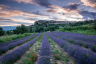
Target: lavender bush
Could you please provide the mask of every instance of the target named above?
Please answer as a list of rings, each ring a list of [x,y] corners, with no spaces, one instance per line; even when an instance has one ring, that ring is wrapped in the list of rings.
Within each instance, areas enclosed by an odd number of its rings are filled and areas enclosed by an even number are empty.
[[[12,64],[16,61],[29,49],[37,40],[42,34],[40,34],[40,35],[31,41],[23,45],[11,52],[7,54],[0,58],[0,59],[2,63],[3,64]]]
[[[50,60],[53,54],[50,44],[46,35],[47,34],[44,34],[44,38],[42,43],[42,47],[41,47],[39,55],[40,55],[38,59],[38,64],[51,64]]]
[[[75,36],[75,33],[67,33],[67,32],[52,32],[52,33],[49,33],[55,36],[55,35],[58,35],[56,37],[60,37],[60,39],[64,39],[64,40],[67,40],[68,42],[73,43],[73,44],[80,45],[80,46],[84,46],[85,48],[90,48],[92,51],[96,52],[96,43],[95,43],[96,41],[94,42],[94,41],[92,41],[92,38],[96,36],[94,36],[92,37],[91,35],[90,37],[86,36],[86,35],[84,36],[83,34],[78,34],[77,32]],[[67,35],[66,37],[65,35]],[[81,37],[83,37],[83,39]],[[80,35],[78,36],[78,35]],[[80,36],[82,36],[80,37]],[[71,34],[72,34],[72,35]],[[64,36],[63,35],[64,35]],[[86,36],[86,37],[85,36]],[[77,38],[76,38],[77,37]],[[80,38],[80,39],[79,39]],[[94,39],[93,40],[94,40]]]
[[[36,34],[34,35],[29,38],[27,38],[23,40],[17,42],[11,43],[5,46],[3,46],[1,47],[0,45],[0,55],[13,48],[24,43],[34,37],[38,35],[39,34]]]
[[[68,52],[68,54],[69,54],[77,60],[78,64],[96,64],[96,53],[92,52],[92,51],[88,50],[85,49],[85,48],[82,48],[81,46],[75,45],[65,41],[64,41],[62,43],[64,43],[64,47],[62,48]],[[56,38],[56,37],[52,36],[51,34],[53,33],[50,34],[50,33],[47,33],[51,37],[51,39],[53,39],[57,44],[59,44],[59,42],[61,39]],[[58,40],[58,41],[57,40]],[[60,43],[61,43],[61,42]]]

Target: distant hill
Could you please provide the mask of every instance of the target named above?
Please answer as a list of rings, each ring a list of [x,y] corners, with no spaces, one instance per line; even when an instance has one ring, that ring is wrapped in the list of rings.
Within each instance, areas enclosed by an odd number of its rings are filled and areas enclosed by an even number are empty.
[[[16,26],[0,26],[2,27],[4,31],[16,29]]]

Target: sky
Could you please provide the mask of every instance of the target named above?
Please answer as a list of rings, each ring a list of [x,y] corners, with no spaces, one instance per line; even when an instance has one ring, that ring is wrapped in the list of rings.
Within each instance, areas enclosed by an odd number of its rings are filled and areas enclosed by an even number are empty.
[[[0,26],[18,26],[22,24],[26,25],[26,26],[34,24],[35,21],[42,20],[50,20],[65,21],[81,21],[94,19],[94,16],[92,15],[96,15],[96,0],[0,0]]]

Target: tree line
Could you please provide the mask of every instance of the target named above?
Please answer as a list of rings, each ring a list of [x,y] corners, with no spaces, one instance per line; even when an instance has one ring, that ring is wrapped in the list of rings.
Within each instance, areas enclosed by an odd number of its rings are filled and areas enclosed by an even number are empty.
[[[95,29],[96,31],[96,20],[92,21],[94,20],[89,20],[91,21],[86,21],[73,23],[69,23],[69,25],[67,24],[49,24],[45,22],[46,23],[38,24],[36,21],[34,25],[26,26],[22,24],[20,25],[22,26],[17,26],[16,29],[7,31],[4,31],[0,26],[0,36],[5,35],[19,34],[27,33],[31,33],[36,32],[34,33],[38,32],[37,33],[49,31],[56,31],[54,30],[59,29],[60,26],[64,27],[69,26],[71,27],[83,25],[93,23],[94,25],[93,29]],[[80,28],[82,28],[81,26]]]
[[[0,26],[0,36],[6,35],[19,34],[27,33],[28,30],[27,29],[25,26],[25,25],[22,24],[21,26],[17,26],[16,29],[12,30],[4,31]]]

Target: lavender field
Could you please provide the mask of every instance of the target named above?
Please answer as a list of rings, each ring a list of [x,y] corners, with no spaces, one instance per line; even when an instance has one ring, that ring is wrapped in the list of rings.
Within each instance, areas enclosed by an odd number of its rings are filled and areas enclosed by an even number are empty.
[[[13,40],[9,42],[3,43],[1,44],[0,42],[0,64],[96,64],[96,35],[86,35],[77,33],[65,32],[48,32],[44,33],[41,33],[35,34],[25,37],[19,39]]]

